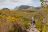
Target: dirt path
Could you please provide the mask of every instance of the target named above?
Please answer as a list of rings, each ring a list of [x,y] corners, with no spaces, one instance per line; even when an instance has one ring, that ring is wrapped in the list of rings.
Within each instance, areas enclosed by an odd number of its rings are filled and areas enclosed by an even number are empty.
[[[36,27],[34,18],[32,16],[32,22],[30,28],[26,31],[31,32],[39,32],[39,31]]]
[[[39,32],[39,29],[38,31],[35,25],[32,25],[29,30],[28,32]]]

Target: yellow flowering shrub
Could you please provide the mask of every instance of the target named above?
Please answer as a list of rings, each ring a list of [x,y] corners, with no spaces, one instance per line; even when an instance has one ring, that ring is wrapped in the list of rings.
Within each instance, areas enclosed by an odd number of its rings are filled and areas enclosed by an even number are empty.
[[[11,16],[7,16],[9,17],[6,17],[9,22],[15,22],[16,20],[16,18]]]

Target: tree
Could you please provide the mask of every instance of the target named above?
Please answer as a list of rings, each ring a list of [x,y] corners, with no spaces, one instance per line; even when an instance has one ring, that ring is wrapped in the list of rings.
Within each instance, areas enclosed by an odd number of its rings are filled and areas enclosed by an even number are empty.
[[[40,0],[41,4],[42,8],[43,6],[43,4],[44,0]]]
[[[46,7],[47,6],[46,2],[47,4],[48,0],[40,0],[41,4],[42,7]]]

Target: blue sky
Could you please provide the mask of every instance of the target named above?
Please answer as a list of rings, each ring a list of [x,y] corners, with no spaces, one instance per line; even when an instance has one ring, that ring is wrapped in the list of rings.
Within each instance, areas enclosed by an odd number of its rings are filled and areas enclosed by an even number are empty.
[[[0,0],[0,9],[4,8],[8,8],[12,9],[16,7],[17,6],[24,5],[35,6],[36,7],[41,6],[40,0]]]

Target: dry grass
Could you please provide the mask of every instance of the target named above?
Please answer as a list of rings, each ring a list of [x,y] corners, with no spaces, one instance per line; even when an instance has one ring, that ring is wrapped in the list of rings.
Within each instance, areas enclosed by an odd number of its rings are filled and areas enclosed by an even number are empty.
[[[31,17],[33,16],[35,18],[35,21],[36,21],[36,26],[38,30],[43,31],[43,32],[46,32],[48,28],[48,23],[45,23],[44,25],[42,25],[42,21],[44,23],[43,20],[44,18],[47,18],[46,20],[47,20],[47,22],[48,22],[48,20],[47,19],[48,19],[48,16],[47,16],[48,15],[48,12],[47,11],[48,9],[45,10],[44,11],[39,11],[37,12],[35,11],[33,12],[33,11],[4,11],[2,10],[0,11],[0,32],[12,32],[12,31],[15,32],[15,31],[18,32],[18,29],[21,29],[21,31],[29,28],[31,22]],[[14,27],[14,25],[16,26]],[[44,27],[43,27],[44,26]],[[20,28],[19,28],[20,27]],[[22,27],[22,28],[21,28]],[[15,29],[16,28],[16,29]],[[47,29],[46,29],[47,28]]]

